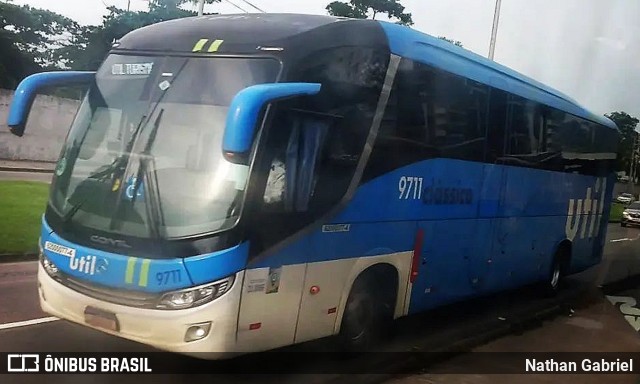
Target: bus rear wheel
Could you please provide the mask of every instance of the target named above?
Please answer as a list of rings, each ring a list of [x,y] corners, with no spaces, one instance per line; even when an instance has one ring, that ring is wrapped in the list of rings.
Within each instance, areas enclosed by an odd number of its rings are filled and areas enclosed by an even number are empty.
[[[549,271],[548,276],[544,284],[544,292],[546,296],[555,296],[559,292],[563,275],[563,264],[565,260],[565,255],[560,249],[555,255]]]
[[[388,316],[385,312],[386,304],[380,295],[376,294],[375,285],[365,276],[360,276],[355,282],[347,300],[340,330],[340,349],[347,352],[363,352],[368,350],[376,344],[380,339],[384,328],[387,324]]]

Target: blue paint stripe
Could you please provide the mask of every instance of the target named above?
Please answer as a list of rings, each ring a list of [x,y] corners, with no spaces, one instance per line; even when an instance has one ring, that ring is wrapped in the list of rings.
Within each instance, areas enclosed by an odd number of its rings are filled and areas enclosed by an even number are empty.
[[[42,244],[47,242],[74,250],[75,254],[73,258],[45,249],[44,253],[62,272],[79,279],[110,287],[150,292],[162,292],[172,290],[181,289],[204,284],[232,275],[245,268],[248,255],[248,242],[225,250],[184,259],[153,259],[131,258],[127,255],[110,253],[75,244],[64,239],[54,233],[43,218],[41,234]],[[73,267],[81,260],[90,260],[95,256],[97,265],[104,268],[98,268],[93,275]],[[143,268],[148,268],[145,281]]]

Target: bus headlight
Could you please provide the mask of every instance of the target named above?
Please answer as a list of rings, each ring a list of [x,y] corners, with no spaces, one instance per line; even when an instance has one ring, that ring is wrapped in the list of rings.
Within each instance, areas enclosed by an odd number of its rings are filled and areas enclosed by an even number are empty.
[[[43,267],[47,274],[52,277],[57,277],[59,270],[57,266],[47,257],[44,254],[44,253],[41,242],[41,238],[38,239],[39,252],[38,256]]]
[[[232,287],[234,280],[234,275],[213,283],[201,286],[178,291],[170,292],[163,295],[157,307],[159,309],[166,309],[170,310],[185,309],[202,305],[211,301],[225,294]]]
[[[53,277],[57,277],[59,272],[58,268],[50,259],[46,257],[41,248],[39,255],[41,263],[44,269],[49,276]]]

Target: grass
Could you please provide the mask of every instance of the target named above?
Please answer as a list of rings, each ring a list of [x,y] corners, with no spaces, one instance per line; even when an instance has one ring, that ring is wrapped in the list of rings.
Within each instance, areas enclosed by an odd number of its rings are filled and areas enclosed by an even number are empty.
[[[38,248],[38,241],[41,225],[41,217],[45,210],[48,197],[49,184],[36,182],[18,181],[0,181],[0,254],[23,254],[37,252]]]
[[[610,211],[609,222],[618,222],[622,219],[622,214],[626,206],[622,204],[617,203],[613,203]]]

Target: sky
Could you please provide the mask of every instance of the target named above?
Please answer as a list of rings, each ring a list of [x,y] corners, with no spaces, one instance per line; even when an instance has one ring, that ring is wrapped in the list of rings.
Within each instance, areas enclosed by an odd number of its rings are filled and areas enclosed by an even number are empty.
[[[640,12],[640,1],[634,0],[502,0],[502,6],[494,60],[569,95],[588,109],[600,114],[615,111],[625,111],[635,116],[640,116],[640,25],[636,20]],[[466,48],[485,57],[488,53],[495,4],[495,0],[402,0],[401,2],[413,16],[415,29],[436,36],[442,36],[461,41]],[[128,0],[14,0],[14,4],[25,4],[54,11],[84,24],[99,24],[109,5],[127,8]],[[332,0],[248,0],[253,4],[268,12],[326,14],[325,6]],[[235,13],[242,12],[225,0],[221,3],[207,6],[206,12]],[[130,0],[132,10],[144,10],[148,6],[146,0]],[[230,0],[247,11],[253,10],[241,0]]]

